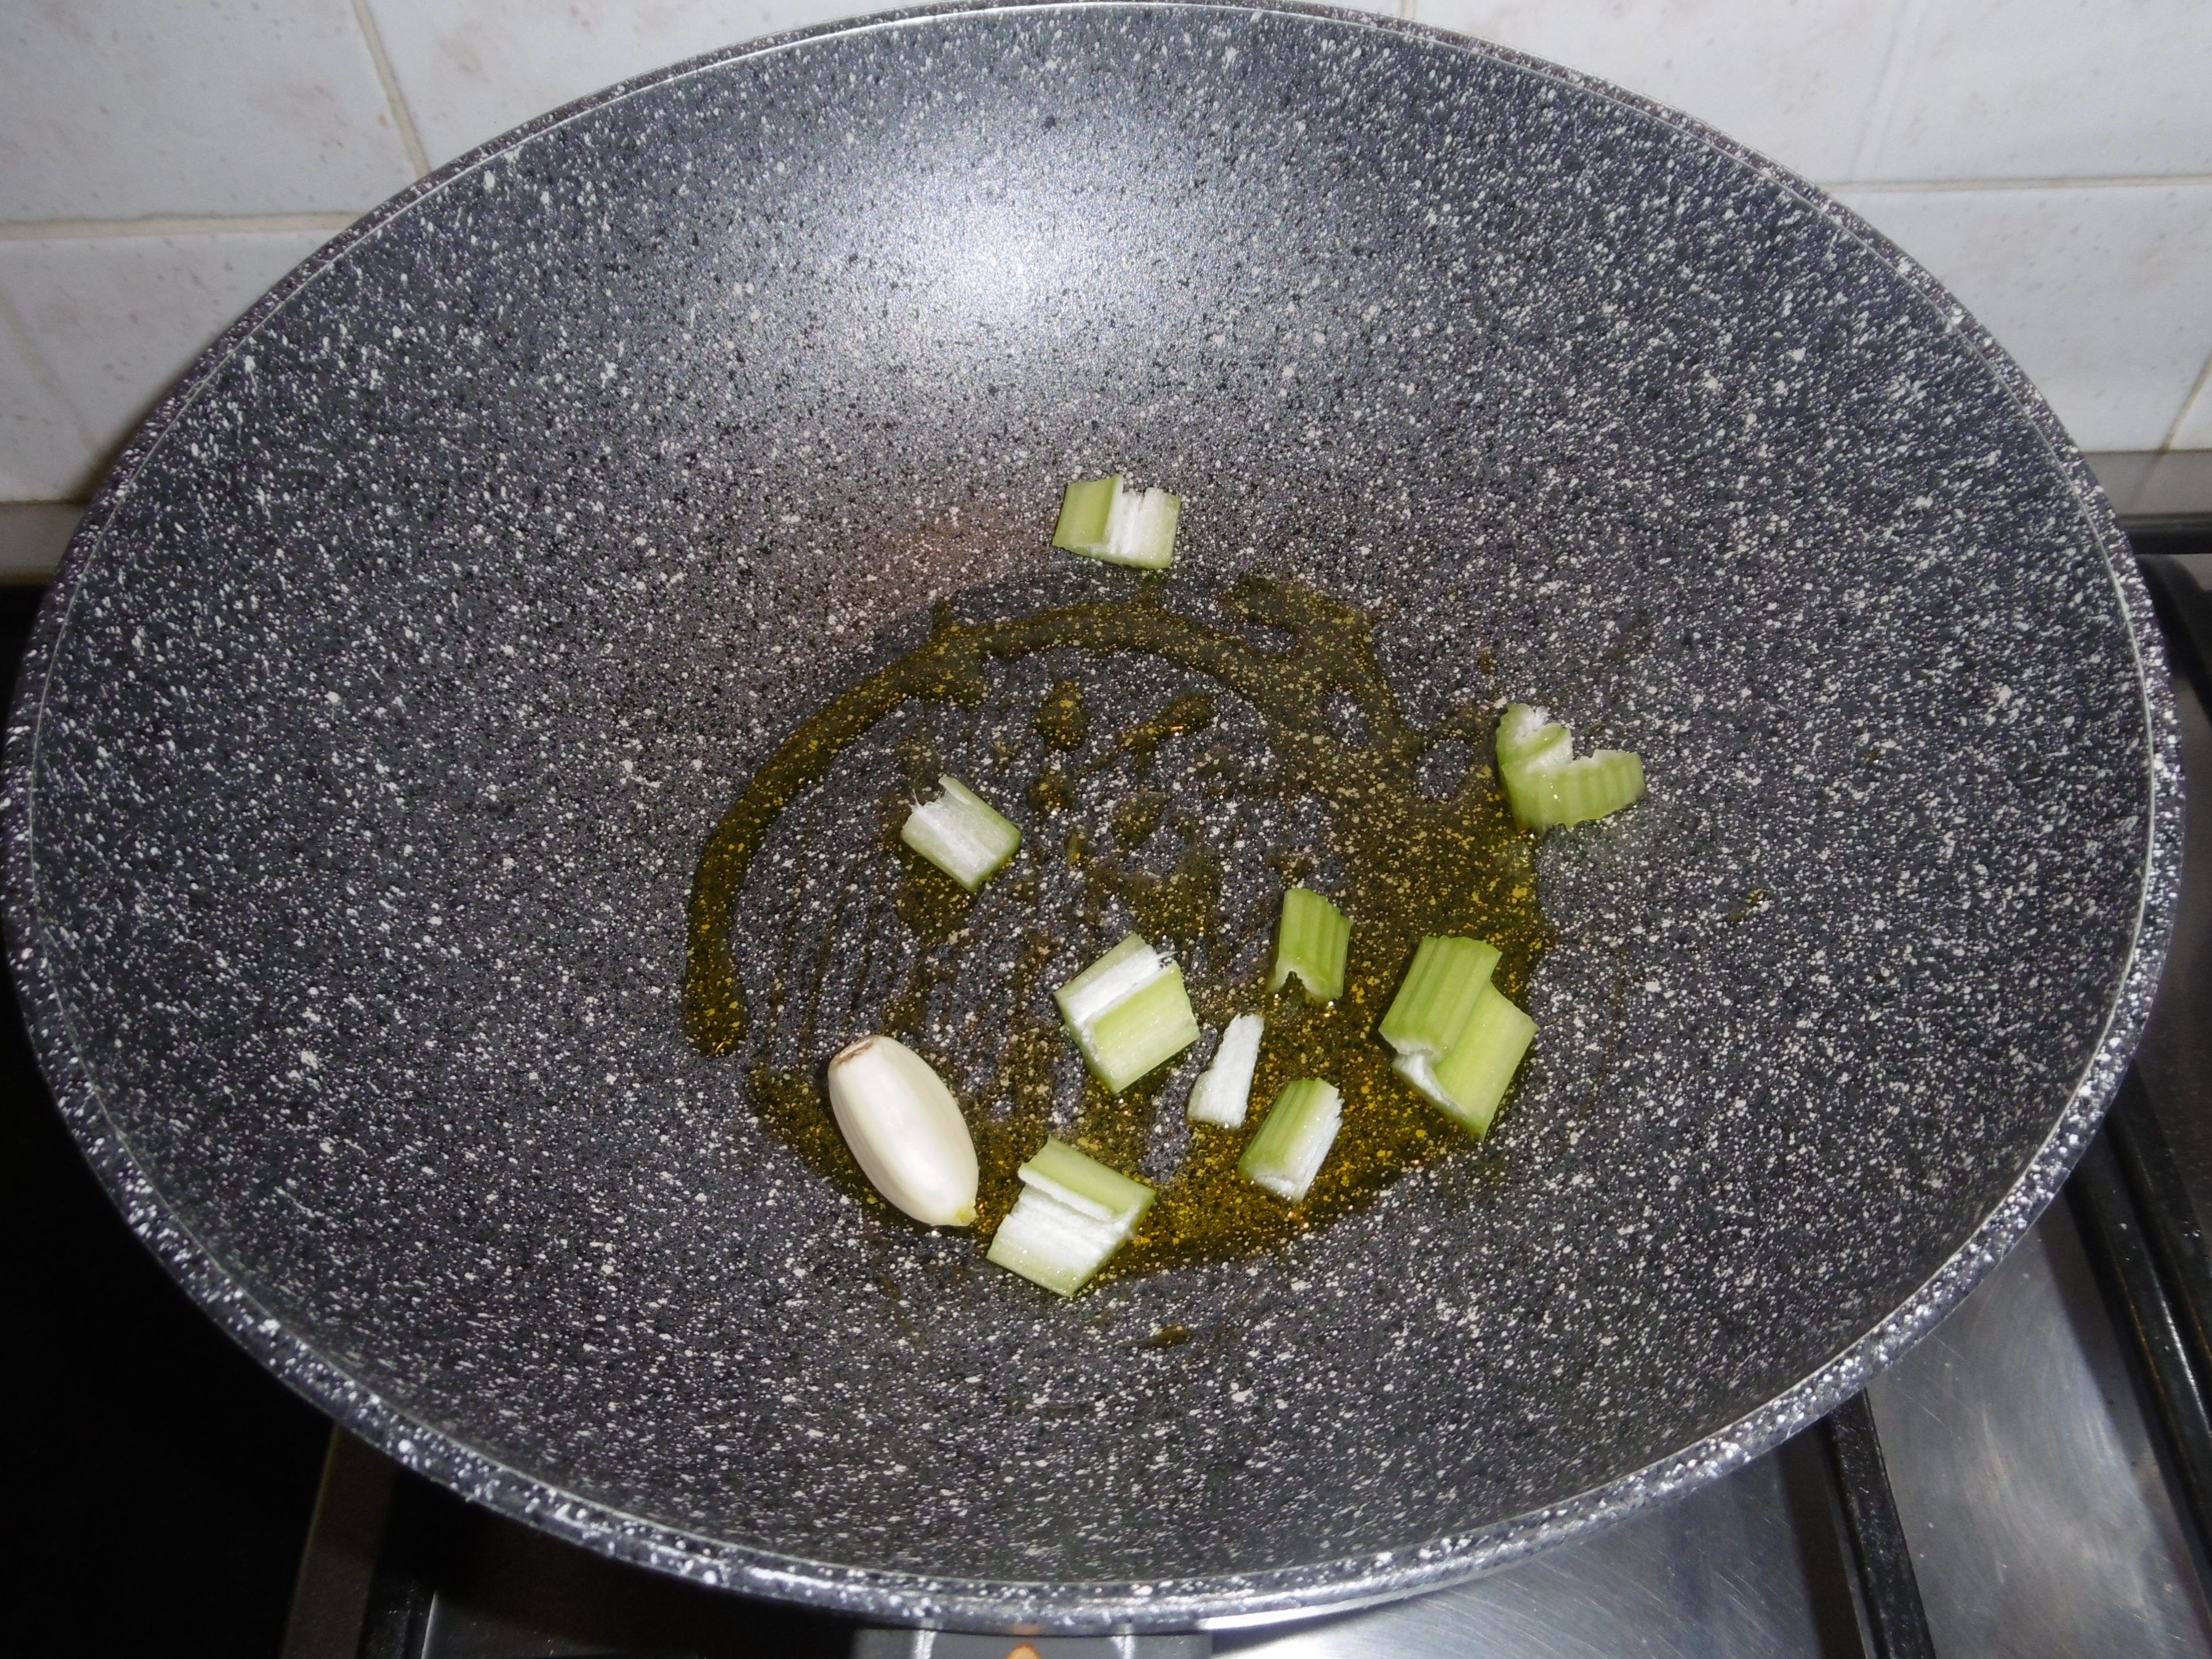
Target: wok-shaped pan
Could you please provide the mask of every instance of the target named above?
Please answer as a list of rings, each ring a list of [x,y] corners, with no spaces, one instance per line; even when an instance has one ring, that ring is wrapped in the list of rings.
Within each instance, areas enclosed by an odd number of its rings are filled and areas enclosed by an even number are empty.
[[[294,1387],[408,1465],[567,1538],[699,1580],[895,1618],[1096,1630],[1258,1617],[1432,1587],[1715,1476],[1829,1407],[1951,1308],[2048,1200],[2094,1126],[2140,1029],[2163,947],[2180,845],[2172,719],[2149,612],[2104,497],[2021,374],[1933,280],[1835,203],[1693,123],[1559,70],[1400,24],[1294,9],[1096,5],[926,13],[765,43],[635,82],[541,121],[427,179],[317,255],[212,349],[117,464],[46,606],[9,732],[10,959],[64,1111],[131,1222],[211,1315]],[[1135,601],[1232,632],[1240,576],[1364,615],[1395,711],[1412,728],[1524,696],[1644,756],[1650,799],[1533,854],[1550,944],[1524,994],[1544,1036],[1498,1132],[1272,1249],[1121,1276],[1066,1304],[858,1196],[766,1084],[871,1026],[921,948],[878,814],[924,750],[1013,791],[1038,871],[1061,870],[1060,830],[1018,795],[1042,674],[1139,714],[1190,693],[1188,665],[1076,648],[992,668],[980,702],[902,703],[786,811],[730,909],[726,961],[753,1016],[717,1048],[682,1018],[695,865],[730,805],[811,710],[953,623]],[[1025,923],[985,896],[915,1028],[972,1097],[1056,977],[1129,923],[1110,896],[1072,915],[1026,979],[1009,965]],[[1118,466],[1187,497],[1180,567],[1153,587],[1048,550],[1059,486]],[[1292,841],[1329,877],[1340,828],[1291,799],[1223,857],[1218,927],[1188,950],[1194,980],[1245,973]],[[1201,740],[1249,757],[1266,735],[1223,690],[1214,728],[1102,762],[1089,811],[1148,781],[1170,797],[1158,856],[1209,835]],[[1178,1155],[1170,1088],[1146,1168]]]

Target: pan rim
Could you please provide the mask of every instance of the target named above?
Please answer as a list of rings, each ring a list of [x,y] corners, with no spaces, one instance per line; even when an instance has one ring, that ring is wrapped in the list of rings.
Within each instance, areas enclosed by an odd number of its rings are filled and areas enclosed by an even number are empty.
[[[2048,404],[2002,347],[1930,274],[1855,213],[1788,170],[1691,117],[1597,79],[1487,42],[1397,19],[1287,0],[959,0],[769,35],[629,79],[500,135],[419,179],[327,241],[231,326],[188,369],[117,456],[82,518],[38,617],[11,707],[0,817],[6,839],[7,946],[18,994],[42,1069],[80,1149],[132,1230],[189,1296],[260,1364],[312,1404],[401,1464],[487,1508],[609,1557],[712,1586],[868,1619],[958,1628],[1085,1632],[1234,1628],[1355,1608],[1450,1585],[1594,1529],[1751,1462],[1842,1402],[1952,1310],[2033,1224],[2086,1148],[2123,1077],[2154,1000],[2179,898],[2182,827],[2178,722],[2152,604],[2110,502]],[[2008,1189],[1945,1261],[1884,1318],[1765,1404],[1665,1457],[1538,1509],[1400,1550],[1251,1571],[1146,1581],[990,1581],[841,1565],[709,1537],[569,1492],[406,1416],[258,1304],[171,1210],[106,1109],[82,1063],[60,990],[44,958],[37,877],[35,767],[47,678],[78,596],[101,564],[106,527],[180,416],[272,315],[409,210],[517,147],[590,112],[663,85],[830,36],[909,28],[975,14],[1050,11],[1178,11],[1295,16],[1484,58],[1638,112],[1725,157],[1888,262],[1909,294],[1955,332],[2033,428],[2106,567],[2133,652],[2147,738],[2149,809],[2132,944],[2096,1044],[2056,1123]]]

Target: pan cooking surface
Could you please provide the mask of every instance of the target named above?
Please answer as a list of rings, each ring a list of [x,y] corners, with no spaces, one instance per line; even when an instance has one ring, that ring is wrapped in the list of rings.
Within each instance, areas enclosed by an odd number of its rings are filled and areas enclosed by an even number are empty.
[[[362,1433],[483,1500],[628,1558],[763,1592],[915,1617],[1158,1625],[1404,1591],[1457,1575],[1740,1462],[1825,1407],[1956,1300],[2053,1192],[2125,1061],[2154,983],[2179,854],[2170,717],[2142,597],[2103,501],[2040,400],[1940,289],[1840,210],[1698,129],[1540,66],[1407,28],[1310,13],[1105,7],[971,12],[851,29],[694,67],[503,140],[349,235],[218,348],[118,466],[48,606],[9,743],[13,959],[70,1121],[143,1236],[249,1347]],[[1186,495],[1182,562],[1161,602],[1198,616],[1241,576],[1297,583],[1361,611],[1409,719],[1512,695],[1644,754],[1651,796],[1615,821],[1546,839],[1534,864],[1552,943],[1526,993],[1540,1046],[1493,1138],[1274,1250],[1124,1278],[1065,1305],[828,1180],[747,1098],[751,1065],[811,1065],[852,1033],[827,1016],[787,1054],[703,1054],[684,1031],[685,903],[708,831],[780,742],[824,701],[925,638],[933,604],[975,617],[1129,593],[1135,580],[1048,550],[1060,485],[1116,467]],[[872,775],[859,763],[799,803],[821,839],[754,872],[732,927],[733,961],[760,981],[779,913],[843,890],[895,941]],[[1053,670],[1133,708],[1189,690],[1125,656],[1075,653]],[[973,975],[933,1010],[945,1048],[1005,988]]]
[[[987,1241],[1022,1191],[1017,1170],[1054,1133],[1162,1190],[1108,1277],[1248,1255],[1371,1202],[1407,1171],[1468,1146],[1468,1139],[1395,1076],[1373,1030],[1425,934],[1476,934],[1498,947],[1495,982],[1522,997],[1550,933],[1538,906],[1530,838],[1518,833],[1490,768],[1470,764],[1494,721],[1477,695],[1425,725],[1407,719],[1361,613],[1297,582],[1247,574],[1222,593],[1075,566],[1045,585],[1089,596],[1039,608],[1036,591],[972,592],[933,611],[927,638],[842,694],[784,740],[706,841],[692,890],[684,998],[686,1033],[702,1051],[744,1066],[748,1103],[766,1129],[866,1203],[883,1207],[824,1108],[823,1061],[853,1034],[882,1030],[919,1045],[965,1103],[981,1172],[975,1236]],[[1196,1012],[1212,1030],[1259,1004],[1270,1034],[1251,1087],[1261,1111],[1293,1078],[1327,1077],[1346,1097],[1344,1122],[1316,1183],[1294,1210],[1238,1172],[1246,1136],[1192,1131],[1185,1110],[1207,1042],[1114,1093],[1091,1080],[1066,1034],[1052,994],[1133,929],[1174,949]],[[948,768],[996,799],[1029,805],[1029,848],[974,899],[898,842],[907,811]],[[1323,1009],[1266,989],[1285,884],[1314,881],[1361,918],[1342,994]],[[1168,1325],[1148,1345],[1188,1340],[1188,1328]]]

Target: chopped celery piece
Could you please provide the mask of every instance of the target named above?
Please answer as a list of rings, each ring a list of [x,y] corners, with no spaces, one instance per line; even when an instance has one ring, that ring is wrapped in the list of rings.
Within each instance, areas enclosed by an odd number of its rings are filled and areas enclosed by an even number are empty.
[[[1516,818],[1525,828],[1547,828],[1559,823],[1556,780],[1559,769],[1571,761],[1571,735],[1566,726],[1549,720],[1545,710],[1522,704],[1509,705],[1498,725],[1496,742],[1497,764]]]
[[[1534,1021],[1493,986],[1486,984],[1456,1042],[1445,1056],[1433,1061],[1424,1056],[1401,1056],[1395,1069],[1478,1139],[1486,1133],[1499,1104],[1536,1032]]]
[[[1420,1094],[1449,1115],[1456,1115],[1456,1107],[1441,1091],[1434,1078],[1433,1071],[1434,1060],[1429,1056],[1415,1054],[1398,1055],[1392,1062],[1392,1068]]]
[[[1171,564],[1181,508],[1180,498],[1154,486],[1139,495],[1126,489],[1116,500],[1109,527],[1109,550],[1098,557],[1139,568],[1161,569]]]
[[[1631,750],[1599,750],[1568,763],[1556,772],[1553,787],[1561,824],[1571,824],[1603,817],[1641,799],[1645,786],[1641,758]]]
[[[1510,704],[1498,722],[1495,749],[1500,767],[1554,768],[1571,757],[1571,741],[1568,727],[1550,720],[1546,710],[1524,704]]]
[[[1121,474],[1072,483],[1066,489],[1053,540],[1054,546],[1097,560],[1148,569],[1165,568],[1171,562],[1181,507],[1181,499],[1158,487],[1140,491],[1127,487]]]
[[[1018,1171],[1024,1187],[1020,1197],[994,1235],[987,1259],[1064,1297],[1073,1296],[1129,1237],[1153,1200],[1155,1190],[1100,1164],[1064,1143],[1048,1139],[1041,1152]]]
[[[1019,829],[954,777],[945,774],[939,778],[941,793],[937,799],[914,807],[901,828],[902,841],[973,894],[1010,860],[1020,842]]]
[[[1188,1104],[1188,1119],[1230,1128],[1241,1127],[1247,1114],[1249,1091],[1264,1028],[1262,1016],[1247,1012],[1233,1018],[1224,1030],[1208,1068],[1195,1082]]]
[[[1640,758],[1631,751],[1603,750],[1577,759],[1572,756],[1571,731],[1538,708],[1518,703],[1509,706],[1499,721],[1496,740],[1497,764],[1516,817],[1524,828],[1546,828],[1580,823],[1607,816],[1641,798],[1644,780]]]
[[[1179,967],[1170,965],[1161,975],[1100,1015],[1092,1026],[1086,1057],[1109,1089],[1118,1092],[1196,1042],[1200,1033]]]
[[[1462,937],[1425,937],[1392,1004],[1378,1029],[1379,1035],[1399,1053],[1434,1060],[1449,1050],[1462,1031],[1500,957],[1498,949],[1486,941]]]
[[[987,1259],[1064,1297],[1072,1297],[1127,1239],[1129,1230],[1120,1222],[1096,1220],[1036,1188],[1027,1187],[994,1237]]]
[[[1121,481],[1118,474],[1103,478],[1072,483],[1066,487],[1053,538],[1054,546],[1086,556],[1103,556],[1110,545],[1109,530],[1112,507],[1120,493]]]
[[[1350,924],[1341,912],[1322,895],[1302,886],[1293,886],[1285,893],[1274,963],[1269,979],[1270,990],[1280,990],[1291,975],[1297,975],[1307,1001],[1327,1004],[1343,994]]]
[[[1155,1195],[1152,1188],[1100,1163],[1057,1139],[1048,1138],[1041,1151],[1016,1171],[1024,1184],[1038,1189],[1097,1220],[1130,1219],[1141,1213]]]
[[[1158,975],[1163,968],[1160,955],[1141,935],[1132,933],[1054,993],[1064,1024],[1073,1033],[1089,1024],[1104,1010]]]
[[[1199,1031],[1179,970],[1139,935],[1131,935],[1055,993],[1064,1024],[1093,1071],[1111,1090],[1118,1091],[1196,1041]]]
[[[1332,1146],[1341,1124],[1341,1095],[1333,1084],[1307,1078],[1286,1085],[1240,1159],[1238,1169],[1248,1179],[1294,1204],[1303,1201]]]

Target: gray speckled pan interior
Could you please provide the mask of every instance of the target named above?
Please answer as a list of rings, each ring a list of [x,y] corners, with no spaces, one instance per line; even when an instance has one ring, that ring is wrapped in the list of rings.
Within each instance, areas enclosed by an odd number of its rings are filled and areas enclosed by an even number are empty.
[[[1301,10],[1101,5],[927,14],[769,43],[619,88],[466,157],[337,240],[214,349],[117,465],[46,606],[9,734],[10,958],[65,1113],[132,1223],[211,1313],[286,1380],[409,1464],[559,1534],[702,1581],[907,1619],[1099,1629],[1249,1618],[1432,1586],[1717,1474],[1825,1410],[1953,1305],[2055,1191],[2118,1077],[2154,986],[2179,864],[2178,774],[2155,632],[2109,510],[2045,404],[1940,286],[1832,202],[1692,123],[1559,70],[1402,25]],[[1528,996],[1544,1036],[1495,1136],[1276,1255],[1111,1284],[1068,1305],[842,1194],[756,1125],[741,1058],[702,1058],[677,1019],[692,862],[715,818],[805,711],[919,635],[929,607],[1130,587],[1046,547],[1060,484],[1118,467],[1187,496],[1171,605],[1200,606],[1237,572],[1287,574],[1365,607],[1407,707],[1527,696],[1646,757],[1649,800],[1540,848],[1541,900],[1559,937]],[[796,904],[866,874],[866,849],[797,860]],[[1003,982],[970,976],[944,1012],[989,1009]]]

